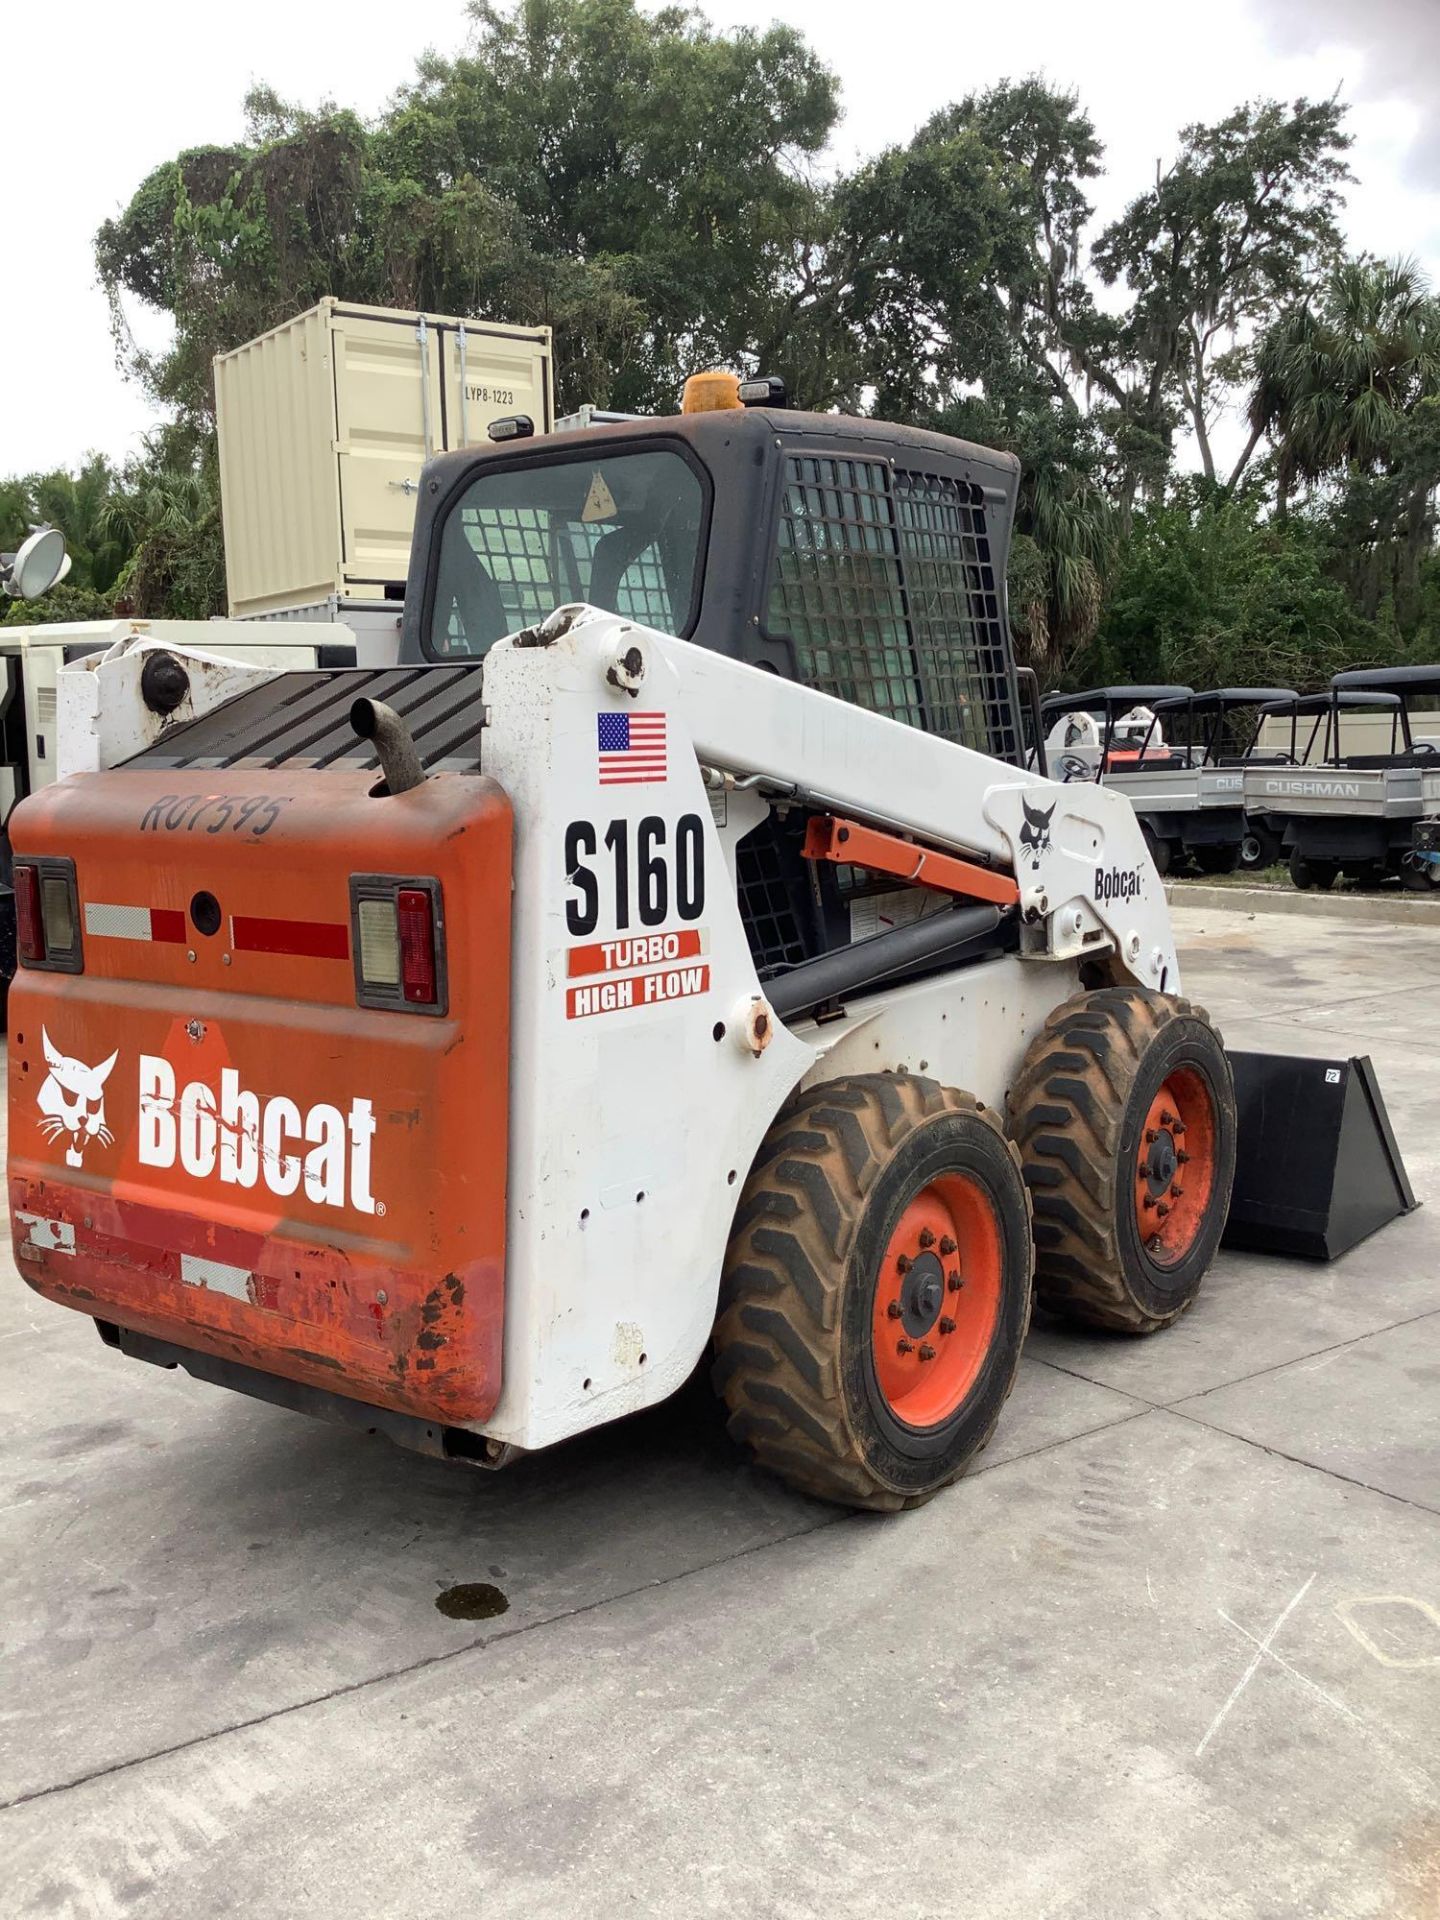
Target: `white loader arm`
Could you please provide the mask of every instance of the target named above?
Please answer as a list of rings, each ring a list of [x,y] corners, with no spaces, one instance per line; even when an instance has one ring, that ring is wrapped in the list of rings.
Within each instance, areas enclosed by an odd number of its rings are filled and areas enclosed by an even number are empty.
[[[1180,976],[1166,896],[1128,797],[1093,783],[1061,784],[724,656],[592,609],[568,609],[554,616],[611,653],[612,685],[641,685],[647,651],[659,650],[676,670],[684,721],[702,763],[795,795],[806,804],[1010,868],[1019,887],[1026,957],[1070,960],[1112,950],[1124,972],[1141,986],[1176,993]]]

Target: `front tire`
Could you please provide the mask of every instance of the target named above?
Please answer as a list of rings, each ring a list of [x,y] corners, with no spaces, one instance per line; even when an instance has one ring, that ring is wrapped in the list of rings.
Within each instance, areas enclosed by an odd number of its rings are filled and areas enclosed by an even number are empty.
[[[1179,998],[1138,989],[1108,988],[1074,997],[1053,1012],[1030,1049],[1010,1098],[1011,1130],[1020,1150],[1034,1209],[1037,1301],[1051,1311],[1094,1327],[1148,1333],[1170,1324],[1191,1304],[1219,1245],[1228,1210],[1235,1160],[1237,1123],[1232,1076],[1222,1041],[1204,1011]]]
[[[1339,873],[1339,862],[1312,859],[1308,859],[1297,851],[1292,851],[1289,857],[1289,871],[1292,882],[1298,890],[1312,890],[1329,891],[1334,885]]]
[[[1018,1157],[996,1118],[968,1095],[904,1073],[855,1076],[826,1083],[794,1097],[771,1127],[742,1195],[725,1267],[715,1345],[714,1383],[728,1410],[730,1432],[797,1489],[850,1506],[890,1511],[919,1505],[959,1476],[988,1439],[1013,1384],[1029,1317],[1033,1258],[1029,1206]]]

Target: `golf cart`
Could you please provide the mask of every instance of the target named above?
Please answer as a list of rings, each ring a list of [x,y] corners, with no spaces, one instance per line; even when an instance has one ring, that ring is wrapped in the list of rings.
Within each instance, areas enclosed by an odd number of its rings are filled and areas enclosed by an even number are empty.
[[[1366,885],[1397,876],[1410,886],[1429,887],[1428,869],[1414,862],[1413,827],[1422,814],[1421,787],[1424,766],[1440,770],[1440,748],[1413,740],[1406,703],[1396,690],[1362,684],[1379,675],[1338,675],[1329,691],[1277,702],[1262,710],[1261,717],[1290,720],[1290,751],[1283,763],[1250,763],[1244,775],[1246,812],[1280,833],[1296,887],[1328,890],[1340,874]],[[1385,749],[1364,752],[1378,723]],[[1440,675],[1431,670],[1431,684],[1440,686]]]
[[[1130,797],[1158,870],[1163,874],[1189,858],[1204,874],[1268,865],[1278,856],[1278,841],[1248,828],[1243,801],[1243,769],[1257,733],[1247,717],[1270,702],[1294,697],[1274,688],[1232,687],[1197,693],[1186,686],[1108,686],[1077,694],[1051,696],[1042,710],[1053,723],[1046,745],[1051,776],[1065,780],[1101,778]]]

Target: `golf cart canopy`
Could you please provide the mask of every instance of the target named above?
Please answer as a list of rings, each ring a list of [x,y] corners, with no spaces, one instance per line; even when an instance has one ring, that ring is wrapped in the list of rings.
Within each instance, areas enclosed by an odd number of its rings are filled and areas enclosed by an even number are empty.
[[[1133,685],[1111,685],[1071,694],[1059,693],[1048,696],[1042,703],[1042,714],[1048,719],[1074,712],[1116,712],[1138,705],[1153,707],[1158,702],[1193,698],[1192,688],[1177,684]]]
[[[1172,696],[1151,703],[1158,713],[1188,708],[1198,714],[1218,713],[1236,707],[1267,705],[1295,699],[1296,695],[1290,690],[1272,687],[1228,687],[1179,696]]]
[[[1440,664],[1418,664],[1396,667],[1346,670],[1333,675],[1331,689],[1338,692],[1390,693],[1404,701],[1428,694],[1440,695]]]
[[[1307,717],[1314,720],[1304,751],[1298,758],[1308,764],[1323,727],[1322,759],[1327,763],[1340,763],[1355,767],[1382,766],[1414,755],[1406,705],[1399,693],[1355,688],[1341,690],[1333,686],[1328,690],[1282,698],[1258,709],[1256,739],[1267,716],[1290,719],[1290,759],[1297,759],[1299,722]],[[1341,755],[1340,715],[1361,711],[1390,716],[1391,749],[1388,754]]]
[[[1141,762],[1182,751],[1192,764],[1204,766],[1239,765],[1256,750],[1264,714],[1272,704],[1296,698],[1288,689],[1269,687],[1227,687],[1158,700],[1153,704],[1154,721],[1140,753]],[[1151,752],[1151,741],[1157,730],[1168,735],[1169,743],[1159,757]],[[1233,716],[1256,710],[1253,726],[1236,723]]]
[[[1293,713],[1298,717],[1324,713],[1333,709],[1368,709],[1388,712],[1401,708],[1404,704],[1397,694],[1381,692],[1375,693],[1332,689],[1303,695],[1291,693],[1282,697],[1278,696],[1261,710],[1264,715],[1287,716]]]

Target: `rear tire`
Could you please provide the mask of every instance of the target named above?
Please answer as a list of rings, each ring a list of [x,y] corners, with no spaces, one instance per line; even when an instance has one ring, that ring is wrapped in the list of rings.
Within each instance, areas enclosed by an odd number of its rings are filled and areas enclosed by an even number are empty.
[[[1239,852],[1238,869],[1243,872],[1263,871],[1279,863],[1282,855],[1282,843],[1279,835],[1271,830],[1247,824]]]
[[[1171,843],[1155,834],[1149,826],[1141,822],[1142,836],[1158,875],[1163,878],[1169,873],[1172,862],[1172,852]]]
[[[1191,1304],[1220,1243],[1233,1181],[1237,1125],[1232,1076],[1222,1041],[1204,1012],[1182,999],[1138,989],[1109,988],[1077,996],[1054,1011],[1032,1044],[1010,1098],[1011,1125],[1032,1197],[1036,1248],[1035,1298],[1047,1309],[1092,1326],[1147,1333],[1170,1324]]]
[[[725,1266],[715,1336],[714,1385],[727,1406],[730,1432],[764,1464],[802,1491],[854,1507],[891,1511],[919,1505],[959,1475],[988,1439],[1012,1387],[1030,1314],[1033,1254],[1028,1199],[1016,1153],[995,1116],[965,1094],[904,1073],[854,1076],[809,1089],[789,1102],[767,1135],[741,1198]]]
[[[1307,858],[1296,851],[1292,851],[1289,857],[1289,871],[1292,882],[1299,890],[1311,890],[1329,891],[1334,885],[1339,873],[1339,866],[1337,862]]]

